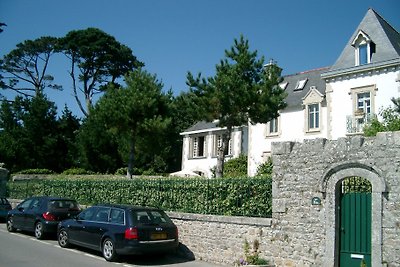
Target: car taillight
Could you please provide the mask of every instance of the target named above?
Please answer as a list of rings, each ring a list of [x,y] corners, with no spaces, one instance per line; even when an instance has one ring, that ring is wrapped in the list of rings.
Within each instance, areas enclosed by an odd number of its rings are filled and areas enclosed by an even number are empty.
[[[125,230],[125,239],[130,239],[128,240],[134,239],[138,239],[138,235],[137,228],[129,228]]]
[[[43,213],[42,215],[45,220],[50,221],[56,221],[56,216],[50,213],[51,212],[45,212],[47,213]]]

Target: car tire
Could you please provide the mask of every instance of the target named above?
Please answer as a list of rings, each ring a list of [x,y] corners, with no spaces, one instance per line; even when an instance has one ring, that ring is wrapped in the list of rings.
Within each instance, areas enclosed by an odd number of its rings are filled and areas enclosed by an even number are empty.
[[[118,256],[115,250],[115,245],[113,241],[109,238],[106,238],[103,243],[102,248],[102,252],[103,256],[106,260],[110,262],[115,261],[118,257]]]
[[[65,248],[69,248],[71,246],[69,240],[68,234],[66,230],[65,229],[61,229],[58,234],[58,243],[60,247]]]
[[[12,217],[8,217],[6,222],[7,228],[8,231],[10,232],[14,232],[16,231],[16,227],[15,229],[13,219]]]
[[[44,235],[44,231],[42,222],[38,221],[35,225],[34,230],[35,237],[38,239],[43,239]]]

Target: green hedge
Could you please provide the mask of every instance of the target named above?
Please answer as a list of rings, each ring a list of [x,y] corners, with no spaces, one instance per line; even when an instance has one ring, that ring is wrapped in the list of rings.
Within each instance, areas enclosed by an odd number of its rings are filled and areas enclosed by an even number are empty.
[[[72,180],[68,179],[15,181],[8,183],[8,190],[10,198],[21,199],[35,195],[46,195],[70,197],[85,205],[89,205],[97,203],[115,203],[139,205],[156,206],[168,211],[186,212],[193,213],[260,217],[270,217],[272,209],[272,187],[270,178],[201,179],[171,178],[152,179],[148,178],[140,178],[131,180],[123,179],[104,180],[92,179],[82,179]]]

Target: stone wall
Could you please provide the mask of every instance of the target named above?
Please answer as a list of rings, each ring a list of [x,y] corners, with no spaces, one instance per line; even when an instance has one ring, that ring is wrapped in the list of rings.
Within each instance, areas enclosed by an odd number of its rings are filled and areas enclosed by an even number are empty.
[[[237,219],[233,217],[171,214],[179,227],[181,241],[194,253],[195,257],[203,260],[222,263],[230,266],[243,255],[243,243],[245,239],[251,242],[257,238],[260,242],[261,255],[269,259],[274,266],[338,266],[337,223],[336,207],[337,195],[336,188],[340,181],[349,176],[361,176],[369,180],[372,185],[372,266],[400,266],[400,132],[381,133],[371,139],[357,136],[331,141],[324,139],[306,140],[302,143],[294,142],[274,143],[272,152],[274,165],[273,186],[273,212],[272,219],[243,218]],[[317,196],[321,201],[321,205],[313,205],[311,200]]]

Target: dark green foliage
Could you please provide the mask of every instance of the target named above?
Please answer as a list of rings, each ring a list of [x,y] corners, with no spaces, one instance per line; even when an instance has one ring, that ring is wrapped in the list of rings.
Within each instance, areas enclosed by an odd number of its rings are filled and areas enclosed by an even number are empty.
[[[224,166],[224,177],[246,177],[247,175],[247,163],[248,165],[247,159],[248,159],[246,155],[242,154],[239,157],[231,159],[226,162]]]
[[[94,172],[88,171],[84,169],[80,168],[73,168],[65,170],[61,173],[64,175],[87,175],[94,174]]]
[[[59,49],[70,59],[71,63],[70,75],[72,78],[72,82],[73,93],[78,105],[85,116],[88,115],[93,105],[93,96],[103,91],[111,84],[117,87],[116,80],[136,68],[143,66],[144,64],[138,60],[133,54],[130,48],[120,43],[112,36],[96,28],[88,28],[84,30],[74,30],[69,32],[64,38],[60,39],[60,45]],[[81,87],[84,95],[85,106],[80,99],[78,95],[78,80],[82,83]]]
[[[206,78],[202,78],[200,73],[196,78],[189,72],[187,76],[187,83],[190,87],[193,93],[197,96],[196,103],[198,107],[198,112],[202,115],[202,119],[209,121],[218,120],[218,127],[226,127],[226,133],[222,133],[222,146],[218,149],[216,171],[216,177],[222,177],[224,166],[224,154],[226,150],[233,127],[245,125],[250,121],[252,123],[265,123],[278,116],[278,111],[286,107],[284,100],[287,94],[278,86],[281,81],[281,69],[274,64],[270,64],[264,67],[264,57],[257,58],[257,51],[250,51],[248,40],[241,36],[239,40],[235,38],[234,43],[230,50],[225,50],[225,57],[216,67],[216,74],[212,77]]]
[[[47,169],[27,169],[23,170],[17,173],[22,174],[53,174],[55,173],[51,170]]]
[[[33,195],[57,195],[75,198],[80,204],[109,203],[121,203],[138,205],[157,206],[169,211],[240,216],[270,217],[272,210],[272,186],[271,179],[267,178],[202,179],[165,178],[159,179],[139,178],[130,180],[124,179],[101,180],[93,179],[81,179],[73,180],[69,179],[18,181],[8,183],[10,197],[20,199]]]
[[[21,43],[17,44],[17,48],[4,56],[1,66],[0,71],[6,74],[3,79],[8,80],[1,85],[5,89],[9,89],[15,91],[24,96],[37,96],[44,93],[45,88],[61,89],[61,86],[53,83],[54,77],[47,74],[47,70],[50,58],[56,51],[58,39],[53,37],[41,37],[34,40],[27,40]]]
[[[271,157],[270,159],[269,157],[267,161],[263,163],[258,166],[256,176],[259,177],[264,176],[271,177],[272,175],[273,169],[273,165]]]

